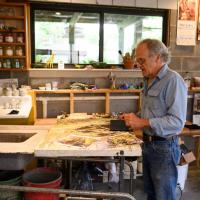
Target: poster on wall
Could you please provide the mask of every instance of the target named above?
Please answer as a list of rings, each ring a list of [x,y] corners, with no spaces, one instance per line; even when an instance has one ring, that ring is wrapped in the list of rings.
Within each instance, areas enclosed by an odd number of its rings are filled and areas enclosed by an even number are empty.
[[[200,93],[194,93],[194,97],[193,110],[193,118],[192,123],[200,126]]]
[[[178,12],[177,31],[177,36],[176,41],[177,45],[179,45],[192,46],[196,44],[196,36],[197,24],[198,10],[198,6],[199,0],[178,0]]]
[[[199,0],[199,4],[198,13],[198,26],[197,39],[200,40],[200,0]]]

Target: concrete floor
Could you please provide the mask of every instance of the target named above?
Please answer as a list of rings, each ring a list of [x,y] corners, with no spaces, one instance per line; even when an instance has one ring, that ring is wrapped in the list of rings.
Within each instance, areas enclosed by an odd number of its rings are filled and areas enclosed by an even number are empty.
[[[191,167],[189,168],[188,177],[186,181],[184,190],[182,192],[182,198],[180,199],[180,191],[177,190],[177,200],[196,200],[200,200],[200,169],[198,169],[195,167]],[[138,176],[136,180],[134,180],[134,196],[136,200],[145,200],[146,198],[145,194],[143,191],[143,178]],[[107,184],[103,186],[95,185],[95,190],[99,190],[112,192],[113,191],[117,191],[118,185],[116,184],[110,184],[110,188]],[[128,192],[128,182],[126,179],[125,183],[124,192]]]
[[[186,200],[199,200],[200,198],[200,169],[192,168],[190,169],[189,170],[188,179],[187,179],[183,193],[183,198],[181,199]]]
[[[182,197],[181,200],[200,200],[200,169],[194,168],[195,167],[191,167],[189,168],[188,177],[186,181],[185,186],[185,187],[182,193]],[[134,196],[136,199],[137,200],[145,200],[145,195],[143,192],[143,182],[142,178],[138,178],[135,183],[137,187],[135,188],[134,192]],[[177,200],[179,200],[180,194],[181,193],[177,192]]]

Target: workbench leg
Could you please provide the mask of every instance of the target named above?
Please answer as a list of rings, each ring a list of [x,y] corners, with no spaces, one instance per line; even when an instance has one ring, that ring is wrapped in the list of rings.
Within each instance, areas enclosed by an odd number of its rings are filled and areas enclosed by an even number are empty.
[[[120,158],[119,156],[120,161],[119,176],[119,192],[122,192],[124,185],[124,169],[125,161],[124,152],[122,151],[120,151]]]
[[[71,188],[72,186],[72,161],[70,160],[65,160],[65,175],[64,176],[65,180],[64,181],[65,189],[73,189]]]
[[[196,147],[196,162],[198,169],[200,166],[200,137],[197,137],[196,144],[195,143]]]

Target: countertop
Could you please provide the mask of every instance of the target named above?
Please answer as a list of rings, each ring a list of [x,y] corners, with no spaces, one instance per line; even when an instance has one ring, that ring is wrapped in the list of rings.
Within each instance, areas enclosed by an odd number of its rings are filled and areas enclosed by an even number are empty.
[[[22,133],[31,134],[35,133],[35,135],[26,140],[26,141],[18,143],[8,143],[0,142],[0,153],[18,153],[33,154],[35,150],[36,156],[45,156],[45,151],[46,153],[48,149],[48,152],[46,156],[69,156],[73,154],[75,156],[80,156],[79,154],[79,150],[67,147],[64,147],[64,145],[61,149],[60,146],[52,145],[47,145],[41,146],[42,141],[44,142],[46,137],[48,137],[48,132],[56,123],[56,119],[50,118],[52,119],[38,119],[35,124],[36,125],[0,125],[0,134],[3,133],[10,134],[15,133],[24,134]],[[191,130],[185,127],[181,133],[182,136],[200,136],[200,130]],[[136,146],[125,148],[128,156],[129,155],[133,155],[134,151],[137,155],[141,154],[141,150],[138,146],[140,145],[134,145]],[[90,151],[90,155],[95,156],[107,155],[108,149],[102,149],[103,150],[95,151]],[[109,155],[116,155],[116,153],[120,151],[121,148],[118,148],[114,149],[109,149],[110,150]],[[141,131],[136,131],[135,134],[139,137],[141,137]],[[83,150],[82,155],[84,156],[88,156],[88,152]]]
[[[17,143],[6,142],[0,142],[0,153],[18,153],[29,154],[33,154],[35,149],[38,144],[46,135],[51,126],[46,125],[41,126],[37,125],[0,125],[0,134],[2,133],[11,134],[15,133],[20,134],[31,134],[31,136],[34,132],[36,134],[25,141]]]

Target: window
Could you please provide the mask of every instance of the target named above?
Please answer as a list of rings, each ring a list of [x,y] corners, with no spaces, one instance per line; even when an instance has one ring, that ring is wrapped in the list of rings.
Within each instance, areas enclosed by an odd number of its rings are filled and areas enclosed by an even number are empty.
[[[36,10],[35,13],[35,62],[46,62],[50,54],[55,54],[55,58],[54,62],[57,63],[61,60],[65,63],[87,63],[91,60],[98,60],[99,52],[99,14],[93,13],[69,12],[63,12],[44,10]]]
[[[116,64],[121,63],[122,59],[118,52],[120,49],[124,54],[127,52],[131,53],[135,47],[138,41],[145,38],[156,38],[162,40],[162,30],[163,18],[160,16],[150,16],[134,15],[116,14],[112,14],[106,13],[104,16],[104,61],[108,63],[112,63]]]
[[[167,30],[168,10],[153,10],[143,9],[101,6],[95,6],[71,4],[54,4],[50,3],[41,5],[35,3],[31,5],[31,14],[32,44],[32,63],[45,63],[52,53],[55,55],[54,63],[57,63],[62,60],[66,64],[88,64],[92,61],[98,61],[105,62],[108,64],[120,64],[122,59],[118,52],[120,49],[124,55],[127,51],[131,54],[132,50],[136,45],[139,40],[150,37],[160,39],[166,42]]]

